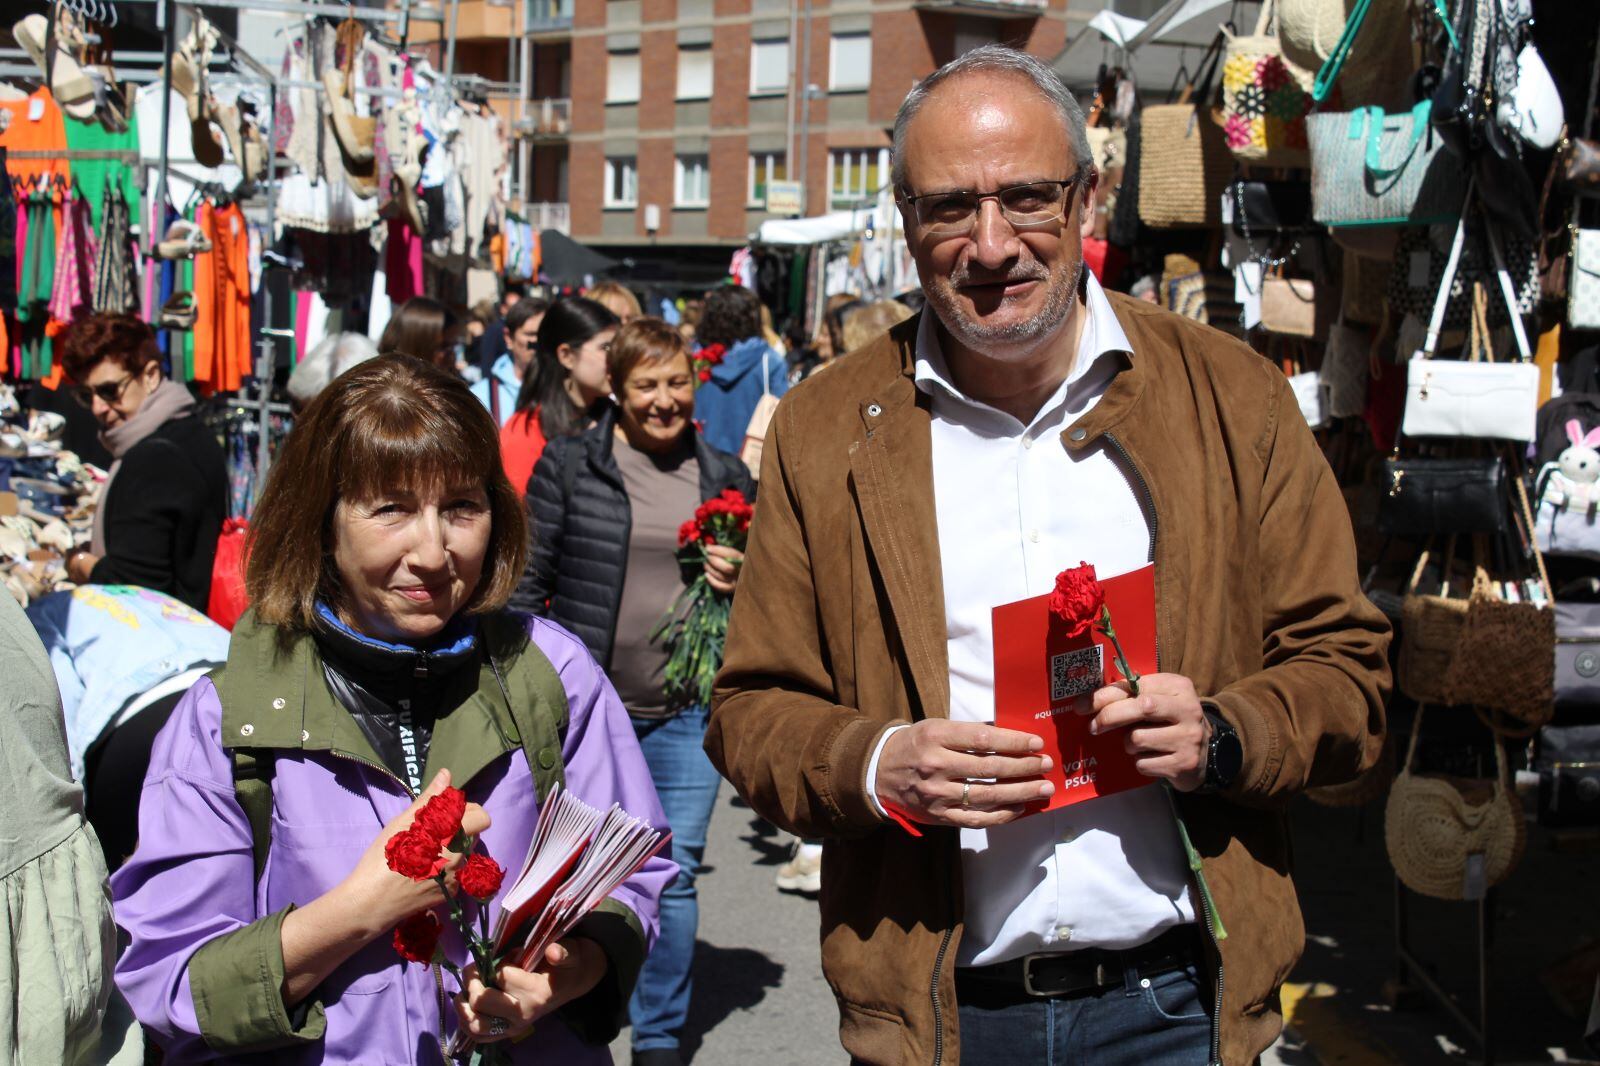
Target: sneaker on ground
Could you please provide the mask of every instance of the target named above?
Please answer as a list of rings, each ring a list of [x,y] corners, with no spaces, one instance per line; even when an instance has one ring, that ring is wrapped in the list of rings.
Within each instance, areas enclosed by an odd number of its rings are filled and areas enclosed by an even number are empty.
[[[790,860],[777,869],[775,881],[779,891],[808,894],[820,893],[821,886],[822,846],[816,843],[798,842]]]

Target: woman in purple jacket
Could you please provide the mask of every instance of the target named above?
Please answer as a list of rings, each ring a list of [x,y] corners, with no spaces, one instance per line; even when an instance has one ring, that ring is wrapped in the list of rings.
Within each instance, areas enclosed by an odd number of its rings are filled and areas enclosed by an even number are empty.
[[[309,407],[275,463],[254,519],[246,580],[254,607],[234,631],[226,668],[191,688],[156,741],[141,801],[139,847],[112,882],[117,920],[132,941],[116,967],[117,984],[172,1064],[207,1060],[383,1064],[438,1063],[458,1027],[485,1043],[503,1040],[513,1062],[606,1063],[640,964],[656,932],[658,897],[676,872],[672,862],[654,858],[532,970],[501,968],[501,990],[459,986],[447,969],[403,962],[390,941],[400,920],[445,901],[437,888],[388,871],[383,848],[427,796],[453,782],[470,800],[465,827],[514,878],[530,845],[542,795],[556,782],[597,808],[616,804],[664,829],[665,821],[626,712],[584,645],[558,626],[503,609],[526,559],[526,529],[521,504],[502,471],[493,422],[463,384],[418,360],[391,355],[346,372]],[[459,967],[469,962],[465,948],[447,920],[441,948]]]

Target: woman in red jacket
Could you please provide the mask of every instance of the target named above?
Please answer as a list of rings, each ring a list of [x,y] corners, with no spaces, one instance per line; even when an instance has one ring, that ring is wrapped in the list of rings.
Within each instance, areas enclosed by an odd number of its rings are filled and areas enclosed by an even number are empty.
[[[567,297],[552,304],[539,324],[532,365],[524,374],[514,413],[499,432],[505,473],[519,494],[524,496],[534,468],[548,440],[577,434],[594,423],[596,409],[610,396],[611,386],[606,366],[610,343],[620,323],[614,314],[599,303],[582,297]]]

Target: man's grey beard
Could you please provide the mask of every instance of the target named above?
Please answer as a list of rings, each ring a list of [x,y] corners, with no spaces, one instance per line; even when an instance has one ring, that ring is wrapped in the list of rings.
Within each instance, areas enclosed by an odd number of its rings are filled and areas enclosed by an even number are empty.
[[[1084,264],[1081,258],[1073,265],[1069,284],[1052,287],[1049,291],[1047,303],[1040,313],[1031,320],[991,326],[971,319],[959,308],[955,291],[965,280],[965,273],[955,274],[926,289],[927,300],[945,328],[957,341],[970,348],[980,350],[989,345],[1012,345],[1039,340],[1055,331],[1068,316],[1081,284]],[[1012,281],[1029,279],[1051,281],[1051,275],[1026,274],[1006,279]]]

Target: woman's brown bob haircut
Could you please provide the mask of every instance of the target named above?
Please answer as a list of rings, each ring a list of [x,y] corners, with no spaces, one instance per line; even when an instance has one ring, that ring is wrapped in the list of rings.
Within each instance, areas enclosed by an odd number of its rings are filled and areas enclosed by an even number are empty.
[[[608,353],[608,367],[613,389],[620,395],[628,376],[640,362],[661,363],[682,355],[688,367],[690,363],[687,343],[677,329],[660,318],[639,317],[622,326],[614,336]]]
[[[489,413],[459,379],[410,356],[384,355],[361,364],[335,379],[303,413],[274,461],[249,529],[246,587],[259,621],[302,632],[312,627],[319,598],[338,612],[347,602],[333,559],[333,516],[340,499],[362,500],[401,490],[420,491],[459,482],[483,483],[490,502],[491,530],[483,576],[465,611],[484,614],[505,607],[523,571],[527,552],[527,527],[523,507],[502,468],[497,430]]]

